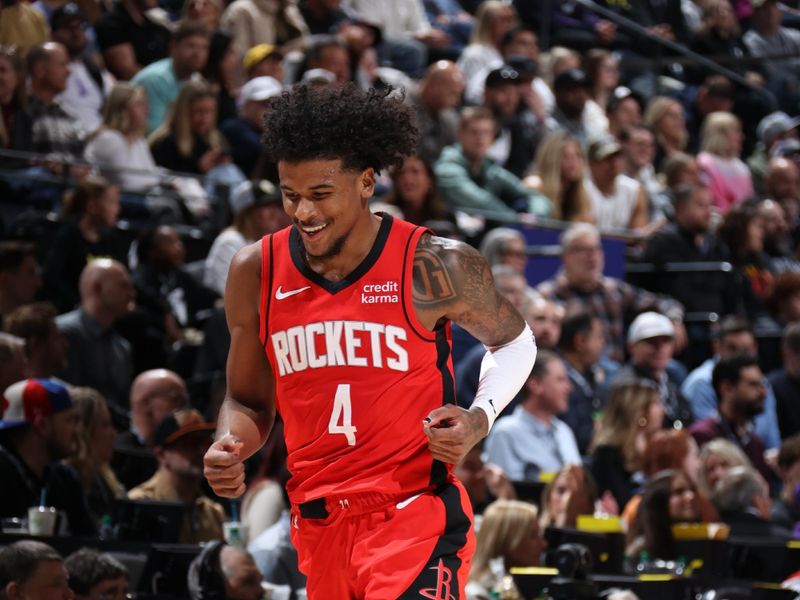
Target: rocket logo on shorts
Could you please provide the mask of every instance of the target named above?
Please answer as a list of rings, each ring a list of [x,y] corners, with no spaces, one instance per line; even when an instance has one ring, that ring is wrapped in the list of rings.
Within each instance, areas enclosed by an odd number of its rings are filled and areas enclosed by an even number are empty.
[[[420,596],[433,600],[455,600],[455,598],[450,592],[450,584],[452,580],[452,573],[450,569],[444,565],[442,559],[440,559],[438,565],[428,569],[437,571],[436,588],[427,588],[419,590]]]

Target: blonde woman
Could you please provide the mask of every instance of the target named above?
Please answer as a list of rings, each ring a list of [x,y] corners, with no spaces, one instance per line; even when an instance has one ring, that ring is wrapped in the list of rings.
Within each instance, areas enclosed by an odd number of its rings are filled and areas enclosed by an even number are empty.
[[[149,138],[152,154],[157,164],[170,170],[201,175],[207,173],[215,167],[231,162],[226,142],[216,127],[217,105],[216,95],[204,81],[192,80],[184,85],[169,111],[165,121]]]
[[[538,510],[533,504],[515,500],[497,500],[489,505],[485,510],[477,536],[477,547],[474,555],[466,588],[467,600],[487,600],[493,597],[503,584],[503,578],[512,567],[534,566],[539,563],[541,554],[545,547],[538,521]]]
[[[657,146],[657,151],[654,164],[658,169],[664,159],[675,153],[684,151],[688,141],[688,132],[686,128],[684,111],[680,103],[674,99],[663,96],[656,96],[648,103],[643,116],[644,124],[651,128],[655,135]]]
[[[719,111],[709,114],[703,122],[700,135],[701,151],[696,158],[703,177],[711,192],[713,201],[720,214],[724,215],[736,206],[753,195],[753,184],[750,170],[740,157],[744,137],[739,119],[731,113]]]
[[[525,181],[551,201],[551,215],[553,219],[571,222],[579,221],[594,223],[594,218],[592,214],[590,199],[584,187],[585,158],[580,144],[576,138],[567,132],[560,131],[550,135],[541,142],[537,150],[534,163],[535,175]]]
[[[104,104],[101,126],[90,138],[85,151],[85,157],[91,163],[97,165],[104,176],[124,189],[134,191],[146,190],[158,184],[161,178],[156,172],[157,168],[149,147],[144,136],[147,126],[148,103],[144,88],[127,82],[118,82],[112,88]]]
[[[93,388],[83,387],[70,388],[70,394],[78,416],[79,424],[77,439],[77,449],[74,455],[65,461],[76,469],[80,477],[92,517],[97,525],[104,516],[110,516],[115,500],[125,496],[125,489],[116,477],[110,466],[116,434],[106,402],[103,396]]]
[[[637,477],[641,479],[640,472],[643,465],[642,458],[649,438],[663,427],[664,413],[658,388],[649,381],[637,379],[620,382],[613,386],[593,441],[591,469],[600,495],[609,490],[616,500],[619,507],[625,506],[637,488]]]
[[[469,45],[463,51],[458,60],[458,66],[461,70],[468,88],[474,87],[477,82],[473,81],[476,77],[484,77],[488,71],[503,64],[503,59],[499,49],[500,42],[505,33],[517,25],[518,20],[516,11],[512,5],[502,0],[487,0],[481,4],[476,13],[475,23]]]
[[[702,447],[699,457],[700,464],[697,480],[698,488],[706,497],[710,497],[716,485],[731,468],[739,466],[746,467],[752,467],[751,462],[738,445],[728,440],[719,437],[709,442]]]

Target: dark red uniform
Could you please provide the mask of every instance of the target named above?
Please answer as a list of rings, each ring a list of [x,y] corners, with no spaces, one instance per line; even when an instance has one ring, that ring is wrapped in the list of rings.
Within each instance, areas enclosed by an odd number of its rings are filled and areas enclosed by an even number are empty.
[[[293,507],[293,539],[298,549],[301,569],[308,575],[309,598],[461,598],[474,545],[469,504],[466,494],[450,473],[452,466],[433,460],[421,422],[434,409],[454,400],[449,324],[431,333],[416,319],[412,301],[412,269],[416,247],[424,229],[385,215],[373,248],[361,264],[344,280],[332,283],[312,271],[303,260],[302,242],[293,227],[262,239],[261,338],[275,376],[277,408],[284,422],[290,480],[287,488]]]

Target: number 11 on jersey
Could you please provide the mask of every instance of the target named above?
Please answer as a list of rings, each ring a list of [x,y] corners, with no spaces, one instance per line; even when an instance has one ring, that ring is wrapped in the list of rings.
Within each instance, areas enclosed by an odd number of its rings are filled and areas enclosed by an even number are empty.
[[[339,384],[335,394],[333,407],[329,423],[328,432],[332,434],[341,434],[345,435],[349,446],[354,446],[356,442],[355,434],[357,430],[352,424],[350,388],[350,384]]]

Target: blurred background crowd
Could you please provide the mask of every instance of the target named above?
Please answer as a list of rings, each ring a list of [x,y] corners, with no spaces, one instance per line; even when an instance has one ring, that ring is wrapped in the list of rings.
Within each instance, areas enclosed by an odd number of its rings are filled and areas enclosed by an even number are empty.
[[[173,541],[190,544],[222,539],[230,518],[249,527],[249,552],[207,543],[190,574],[190,588],[230,582],[233,572],[297,591],[305,587],[291,547],[284,484],[289,476],[279,427],[248,469],[249,490],[239,506],[219,501],[202,484],[202,458],[225,387],[224,369],[229,341],[221,299],[230,262],[237,249],[289,224],[282,208],[276,168],[262,152],[263,116],[268,100],[293,85],[386,88],[414,107],[421,135],[416,154],[380,177],[372,207],[478,247],[489,263],[498,288],[523,314],[538,338],[539,357],[527,383],[485,440],[455,470],[469,492],[480,523],[470,594],[488,598],[511,566],[539,564],[548,527],[573,527],[579,514],[619,515],[627,530],[626,554],[633,565],[643,556],[676,559],[672,522],[725,522],[735,534],[782,539],[800,537],[800,199],[800,10],[792,0],[513,0],[3,0],[0,13],[0,390],[5,390],[0,423],[0,517],[23,518],[32,505],[56,506],[63,535],[102,540],[125,537],[124,500],[169,502],[181,506]],[[471,405],[485,349],[467,331],[453,327],[453,360],[459,405]],[[29,584],[25,560],[62,566],[59,554],[33,543],[0,550],[0,599],[11,584]],[[103,564],[109,580],[128,580],[114,558],[87,552],[65,563],[77,596],[97,598],[78,574],[86,564]]]

